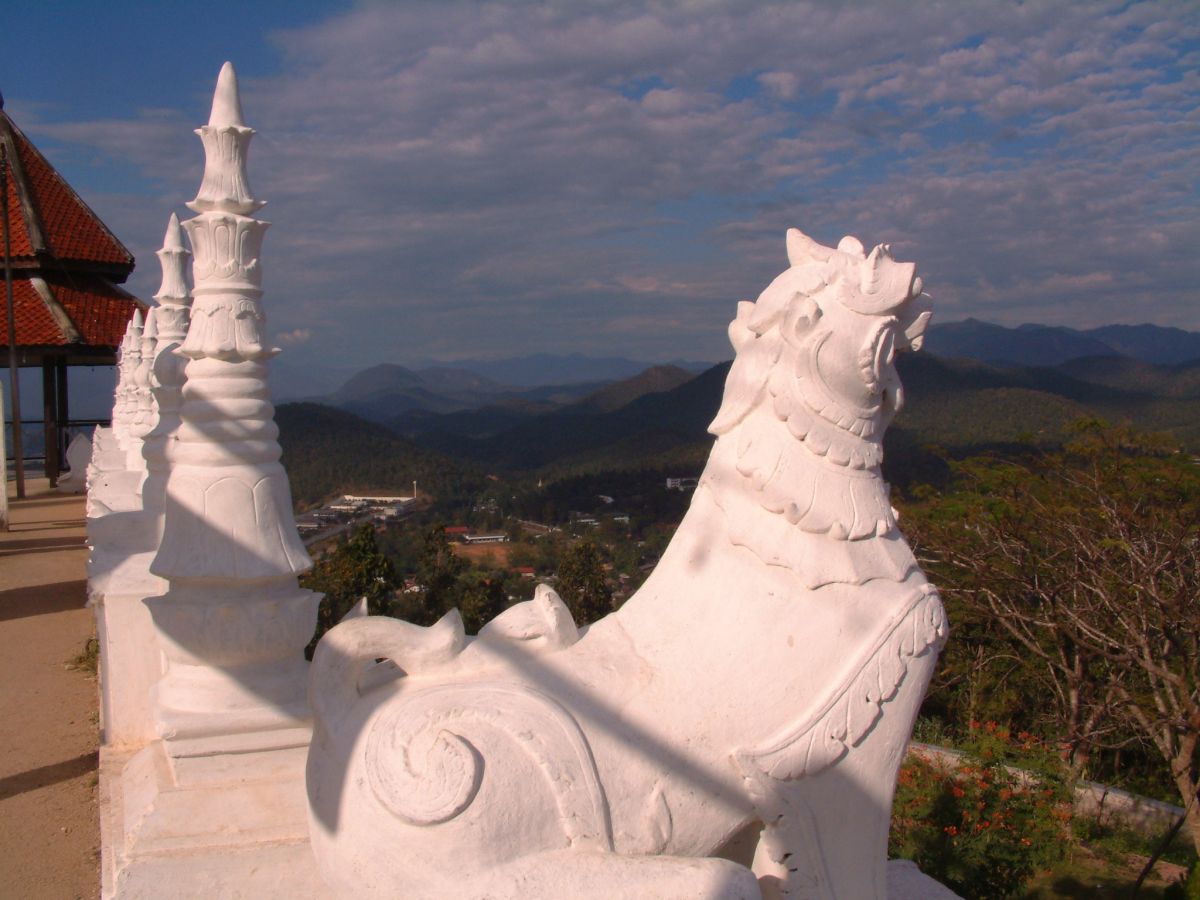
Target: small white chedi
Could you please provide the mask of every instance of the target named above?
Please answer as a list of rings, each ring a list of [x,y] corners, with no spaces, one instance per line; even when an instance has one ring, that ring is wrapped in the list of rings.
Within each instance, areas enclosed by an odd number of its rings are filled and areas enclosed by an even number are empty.
[[[754,302],[741,303],[729,333],[737,353],[712,430],[717,440],[686,517],[649,581],[618,611],[582,629],[550,588],[505,612],[471,639],[454,611],[429,629],[381,617],[359,617],[330,630],[316,650],[308,688],[316,721],[307,772],[312,847],[324,879],[341,896],[425,898],[742,897],[874,898],[888,895],[887,836],[895,777],[947,628],[943,608],[900,533],[880,469],[882,436],[904,396],[892,360],[898,350],[919,348],[930,313],[913,266],[847,236],[834,250],[791,230],[786,238],[790,266]],[[897,866],[892,887],[910,894],[913,871]]]
[[[92,443],[85,434],[77,433],[72,439],[66,450],[66,457],[68,472],[58,478],[57,491],[64,493],[81,493],[86,491],[86,473],[92,457]]]

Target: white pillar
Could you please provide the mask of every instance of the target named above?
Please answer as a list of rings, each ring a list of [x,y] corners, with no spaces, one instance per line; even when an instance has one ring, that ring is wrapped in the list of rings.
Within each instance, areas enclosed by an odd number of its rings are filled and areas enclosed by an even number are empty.
[[[161,539],[169,470],[169,447],[175,440],[180,421],[181,392],[185,379],[186,359],[177,352],[186,336],[190,319],[192,298],[186,278],[186,267],[191,254],[183,245],[183,233],[177,216],[172,212],[164,237],[163,246],[157,253],[162,272],[162,282],[155,298],[160,305],[153,310],[157,339],[150,365],[149,387],[154,399],[156,414],[152,429],[145,435],[142,449],[147,475],[143,488],[143,509],[152,522],[152,547],[156,550]]]
[[[150,570],[170,583],[165,595],[147,599],[168,667],[156,690],[156,722],[174,758],[218,752],[232,741],[243,751],[298,746],[307,740],[306,662],[302,653],[314,630],[319,595],[298,587],[297,576],[312,566],[295,527],[288,479],[279,461],[281,454],[268,391],[266,361],[277,352],[265,346],[259,252],[267,224],[251,217],[263,204],[251,196],[245,173],[247,147],[254,131],[243,123],[233,66],[226,62],[219,76],[209,123],[198,130],[207,156],[200,194],[188,206],[200,214],[185,223],[195,255],[191,323],[179,353],[187,359],[180,426],[171,447],[163,539]]]
[[[136,411],[136,371],[141,359],[141,343],[144,324],[144,315],[139,307],[127,327],[121,350],[119,369],[120,374],[113,415],[113,431],[118,444],[123,451],[129,447],[129,433]]]
[[[151,390],[151,370],[155,357],[155,348],[157,343],[156,308],[150,308],[146,315],[138,347],[138,362],[134,371],[130,405],[131,415],[128,432],[127,459],[127,469],[145,473],[145,460],[142,453],[144,438],[153,429],[157,416],[157,409]],[[141,486],[140,479],[135,489],[140,493]]]

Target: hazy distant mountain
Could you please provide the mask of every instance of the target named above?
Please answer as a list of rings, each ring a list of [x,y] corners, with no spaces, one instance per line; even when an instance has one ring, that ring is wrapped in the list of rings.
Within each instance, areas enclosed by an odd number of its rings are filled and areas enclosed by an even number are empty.
[[[384,421],[385,425],[398,434],[413,439],[433,433],[444,435],[451,443],[454,437],[485,438],[507,430],[522,422],[558,408],[557,404],[531,404],[525,407],[514,405],[489,405],[473,409],[441,414],[421,409],[413,409]]]
[[[1081,359],[1056,367],[1001,367],[965,359],[942,359],[927,353],[903,354],[898,361],[908,403],[896,421],[889,445],[898,448],[892,457],[903,467],[910,467],[923,446],[938,445],[955,454],[975,448],[1015,443],[1053,444],[1062,440],[1071,421],[1088,414],[1168,432],[1190,447],[1200,447],[1200,361],[1182,366],[1161,366],[1115,357]],[[729,364],[725,362],[669,391],[646,394],[615,410],[603,411],[576,404],[529,418],[481,438],[435,430],[415,437],[416,442],[460,459],[470,459],[497,470],[566,470],[638,467],[652,457],[660,462],[697,458],[696,448],[712,442],[705,430],[718,409]],[[910,469],[889,474],[900,482],[914,476]]]
[[[643,456],[702,439],[708,422],[715,416],[729,363],[719,365],[666,392],[644,393],[619,408],[607,411],[580,402],[528,419],[503,432],[479,440],[440,432],[418,436],[418,442],[447,454],[467,458],[501,469],[526,470],[583,458],[606,457],[610,463],[631,464]]]
[[[1009,442],[1055,443],[1065,436],[1065,428],[1079,415],[1097,415],[1114,422],[1128,422],[1147,430],[1167,432],[1190,449],[1200,448],[1200,361],[1177,366],[1161,366],[1118,357],[1093,357],[1044,368],[998,368],[971,360],[948,360],[921,353],[901,355],[899,365],[908,403],[895,424],[923,443],[939,444],[950,449]]]
[[[927,330],[924,351],[935,356],[974,359],[981,361],[1029,366],[1051,366],[1075,358],[1117,354],[1106,343],[1068,328],[1032,325],[1009,328],[972,319],[959,322],[935,323]]]
[[[447,413],[479,406],[505,391],[504,386],[474,372],[446,367],[433,368],[419,372],[394,364],[381,364],[358,372],[322,402],[333,405],[374,421],[384,421],[411,410]]]
[[[581,382],[605,382],[629,378],[651,367],[652,363],[619,357],[590,357],[579,354],[554,354],[541,353],[519,357],[487,360],[471,359],[454,361],[453,366],[475,372],[501,383],[517,387],[532,387],[544,385],[563,385]],[[682,360],[673,360],[665,364],[698,373],[710,367],[713,363]]]
[[[442,427],[450,434],[486,436],[523,420],[573,403],[584,402],[589,411],[613,410],[646,393],[670,389],[695,376],[692,372],[676,366],[644,366],[614,384],[611,379],[574,381],[563,383],[545,382],[532,387],[500,382],[474,371],[458,367],[436,366],[415,370],[393,364],[381,364],[358,372],[333,393],[319,401],[389,425],[401,434],[414,434]],[[626,365],[639,365],[627,360],[591,360],[573,370],[576,375],[583,371],[611,371]],[[451,416],[439,424],[436,416]],[[544,366],[540,371],[545,375],[552,371]]]
[[[639,373],[631,378],[613,383],[546,386],[502,394],[482,407],[440,414],[431,410],[410,410],[387,420],[386,424],[402,435],[413,437],[437,434],[426,441],[432,445],[453,446],[457,437],[487,438],[500,434],[541,416],[566,415],[588,415],[614,411],[645,395],[670,390],[694,378],[692,373],[673,366],[656,366]]]
[[[666,365],[651,367],[630,378],[608,385],[590,394],[577,402],[575,406],[582,410],[593,410],[597,412],[610,412],[622,408],[637,399],[648,394],[661,393],[678,387],[694,378],[695,374],[677,366]]]
[[[1143,361],[1164,364],[1175,364],[1200,359],[1200,333],[1191,332],[1176,328],[1169,328],[1145,324],[1141,325],[1111,325],[1089,330],[1084,333],[1100,340],[1122,355]]]
[[[1200,334],[1147,324],[1134,326],[1116,325],[1087,330],[1031,324],[1010,328],[973,319],[940,324],[936,319],[926,335],[925,351],[937,356],[974,359],[987,362],[1025,366],[1054,366],[1073,359],[1106,356],[1126,356],[1149,363],[1169,365],[1200,358]]]
[[[411,409],[405,416],[418,432],[411,441],[341,410],[310,404],[283,405],[277,413],[285,459],[297,500],[304,503],[346,486],[402,488],[414,477],[441,496],[465,496],[483,484],[482,472],[532,471],[551,478],[576,473],[664,467],[690,471],[698,469],[713,442],[706,429],[719,407],[729,363],[722,363],[665,391],[637,391],[682,377],[679,373],[652,371],[599,394],[607,403],[579,402],[553,408],[492,406],[446,414]],[[931,445],[956,455],[1005,444],[1056,444],[1065,437],[1068,424],[1082,415],[1097,415],[1168,433],[1193,450],[1200,449],[1200,361],[1169,367],[1113,356],[1081,358],[1053,367],[1001,367],[966,359],[947,359],[920,353],[900,355],[898,362],[908,403],[888,433],[885,475],[898,485],[934,478],[945,467]],[[413,387],[408,376],[393,371],[393,385]],[[621,390],[637,396],[620,406]]]
[[[460,394],[473,397],[501,393],[508,387],[468,369],[445,366],[435,366],[416,370],[415,374],[423,384],[446,393]]]

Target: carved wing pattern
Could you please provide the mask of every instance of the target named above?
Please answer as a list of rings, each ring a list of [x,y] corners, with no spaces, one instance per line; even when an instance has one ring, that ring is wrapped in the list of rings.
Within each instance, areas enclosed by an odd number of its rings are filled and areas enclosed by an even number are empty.
[[[936,591],[926,583],[914,595],[865,654],[855,673],[826,699],[814,713],[759,747],[736,751],[733,758],[743,777],[744,785],[765,826],[761,840],[763,849],[782,875],[777,886],[779,896],[791,900],[835,900],[824,857],[820,850],[820,830],[807,803],[796,793],[778,789],[777,783],[815,775],[834,763],[869,732],[882,713],[882,705],[895,697],[908,671],[908,660],[943,646],[949,629]]]
[[[833,692],[809,715],[758,747],[735,751],[734,758],[748,784],[763,779],[792,780],[817,773],[838,760],[851,747],[864,737],[882,714],[882,705],[895,696],[907,673],[909,660],[930,650],[939,651],[948,633],[948,626],[940,599],[932,585],[922,586],[864,654],[853,675]]]

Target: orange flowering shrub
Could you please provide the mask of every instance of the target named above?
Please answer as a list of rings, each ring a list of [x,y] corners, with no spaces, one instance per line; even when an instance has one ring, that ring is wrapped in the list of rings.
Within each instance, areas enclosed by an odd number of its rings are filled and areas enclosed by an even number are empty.
[[[956,762],[928,760],[912,753],[899,773],[889,845],[890,856],[913,859],[924,872],[968,899],[1012,897],[1036,873],[1064,857],[1070,841],[1071,791],[1056,753],[1032,736],[1022,732],[1014,738],[1006,729],[992,723],[971,725],[967,750]]]

